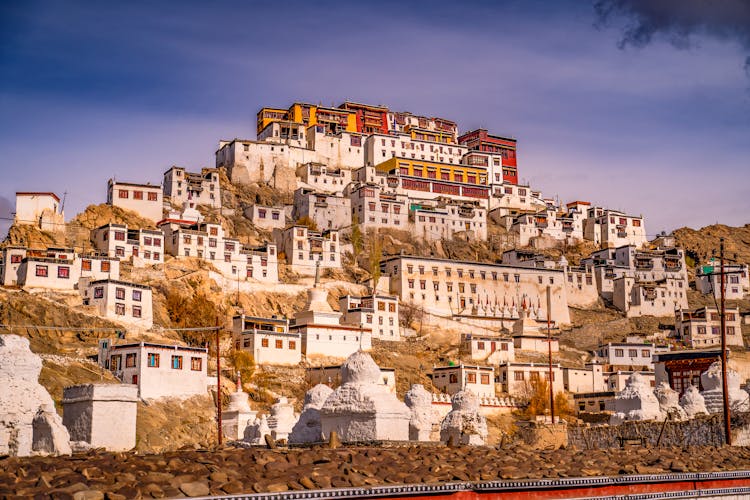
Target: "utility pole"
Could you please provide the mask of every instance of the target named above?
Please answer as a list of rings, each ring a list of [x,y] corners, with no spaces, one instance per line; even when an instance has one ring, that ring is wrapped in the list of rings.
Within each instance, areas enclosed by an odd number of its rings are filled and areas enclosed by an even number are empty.
[[[221,378],[220,371],[221,373],[220,354],[220,319],[217,314],[216,323],[216,351],[217,373],[217,427],[218,445],[221,446],[223,439],[222,425],[221,390]]]
[[[725,281],[724,238],[720,238],[720,318],[721,340],[721,359],[723,400],[724,422],[725,440],[726,444],[731,446],[732,442],[731,433],[730,406],[729,402],[727,368],[726,322],[725,303]]]
[[[547,307],[546,315],[547,323],[548,356],[549,368],[549,398],[551,419],[551,423],[554,424],[555,420],[554,400],[553,381],[552,352],[551,321],[551,307],[552,303],[551,296],[551,286],[547,285],[546,289]]]

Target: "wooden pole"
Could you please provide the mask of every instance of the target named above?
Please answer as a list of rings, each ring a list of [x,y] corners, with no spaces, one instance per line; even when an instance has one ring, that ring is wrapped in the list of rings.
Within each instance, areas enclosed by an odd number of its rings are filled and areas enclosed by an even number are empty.
[[[221,373],[220,354],[220,319],[217,315],[216,322],[216,351],[217,373],[217,437],[218,445],[221,446],[223,441],[222,423],[221,390],[221,378],[220,371]]]
[[[724,422],[725,440],[726,444],[731,446],[732,443],[731,432],[730,407],[728,385],[727,368],[726,322],[725,299],[725,283],[724,250],[724,238],[720,238],[720,318],[721,340],[721,358],[722,380],[723,400]]]
[[[547,322],[548,352],[549,374],[549,397],[551,421],[554,425],[555,419],[554,399],[553,382],[552,351],[551,322],[551,288],[548,284],[546,288],[547,296],[547,309],[546,316]]]

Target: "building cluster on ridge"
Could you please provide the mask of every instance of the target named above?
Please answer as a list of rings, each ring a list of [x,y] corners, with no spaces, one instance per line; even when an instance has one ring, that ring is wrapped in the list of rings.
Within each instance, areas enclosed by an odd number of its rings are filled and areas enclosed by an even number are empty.
[[[561,205],[520,182],[516,139],[479,129],[460,134],[456,122],[347,101],[335,108],[295,102],[288,108],[262,108],[257,115],[256,140],[221,140],[215,155],[215,167],[193,172],[174,166],[164,172],[161,184],[108,180],[105,199],[109,205],[132,211],[153,224],[151,228],[109,223],[90,231],[91,249],[3,247],[0,251],[0,285],[78,294],[89,312],[139,330],[154,328],[151,287],[120,279],[120,261],[128,261],[135,267],[161,267],[167,259],[196,259],[210,263],[227,294],[247,284],[279,285],[279,262],[301,276],[317,276],[305,308],[292,318],[237,316],[233,319],[233,347],[250,352],[259,364],[297,364],[315,354],[343,358],[371,346],[372,339],[401,341],[406,333],[399,320],[404,306],[430,316],[435,324],[465,329],[461,348],[474,365],[435,367],[432,376],[434,386],[450,395],[469,388],[491,407],[497,394],[520,395],[533,380],[548,377],[548,366],[516,360],[516,353],[546,353],[550,342],[545,329],[548,323],[554,332],[571,323],[569,307],[588,307],[602,300],[629,316],[676,316],[675,338],[689,347],[713,347],[719,340],[716,309],[688,310],[687,292],[689,287],[685,254],[669,236],[648,240],[644,218],[578,200]],[[385,256],[380,263],[382,277],[363,296],[342,296],[337,312],[328,305],[326,291],[317,285],[320,271],[342,269],[345,254],[353,249],[347,238],[356,225],[364,232],[386,229],[403,231],[425,241],[456,239],[486,241],[492,224],[506,228],[512,248],[494,263],[452,260],[406,254]],[[142,397],[195,393],[205,389],[206,353],[168,346],[107,340],[101,348],[100,362],[125,382],[139,385]],[[553,365],[553,388],[581,394],[596,394],[622,390],[628,377],[645,366],[646,379],[657,383],[652,357],[661,349],[641,339],[631,339],[621,345],[603,345],[584,369]],[[246,220],[269,235],[261,245],[248,247],[219,223],[207,222],[202,213],[222,210],[221,169],[234,184],[263,184],[293,194],[292,205],[250,204],[241,208]],[[47,232],[65,230],[60,200],[54,193],[18,192],[15,224],[32,224]],[[563,258],[553,261],[536,251],[587,240],[600,247],[573,267]],[[741,298],[750,291],[747,265],[731,264],[727,291],[730,298]],[[715,293],[719,287],[714,263],[700,263],[695,284],[702,293]],[[738,310],[728,312],[729,345],[743,346]],[[164,376],[148,377],[148,368],[166,371]],[[618,353],[636,353],[621,363]],[[595,400],[580,400],[584,408]]]

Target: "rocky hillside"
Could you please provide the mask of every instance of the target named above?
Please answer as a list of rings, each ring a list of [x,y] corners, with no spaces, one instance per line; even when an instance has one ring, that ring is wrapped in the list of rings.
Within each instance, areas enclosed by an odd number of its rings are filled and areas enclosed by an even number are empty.
[[[734,260],[743,263],[750,264],[750,223],[740,227],[733,227],[720,224],[714,224],[697,230],[686,227],[675,230],[674,235],[678,246],[684,248],[693,261],[689,265],[709,259],[713,256],[719,257],[719,246],[720,238],[725,238],[725,257],[730,260]]]

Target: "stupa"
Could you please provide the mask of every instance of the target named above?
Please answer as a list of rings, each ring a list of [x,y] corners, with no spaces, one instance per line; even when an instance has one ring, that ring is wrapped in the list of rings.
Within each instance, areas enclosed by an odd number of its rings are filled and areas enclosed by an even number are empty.
[[[304,405],[300,417],[294,426],[289,437],[289,443],[310,443],[321,442],[323,438],[320,414],[320,410],[328,397],[334,392],[329,386],[322,384],[318,384],[307,392],[305,396]]]
[[[696,387],[691,384],[687,388],[680,399],[680,404],[684,411],[687,418],[693,418],[699,415],[703,415],[708,414],[706,407],[704,398]]]
[[[705,401],[706,410],[710,413],[723,413],[723,405],[722,373],[720,361],[715,361],[701,376],[701,383],[704,389],[701,393]],[[740,388],[740,381],[738,372],[730,368],[727,371],[727,378],[730,406],[731,411],[748,411],[750,404],[748,393]]]
[[[682,420],[686,417],[685,412],[680,405],[679,398],[679,394],[670,387],[668,383],[663,381],[657,387],[654,392],[659,404],[660,409],[663,417],[670,416],[668,417],[674,420]]]
[[[484,445],[488,434],[486,419],[479,412],[479,401],[476,395],[469,390],[463,390],[455,394],[451,399],[452,409],[442,421],[440,429],[440,440],[447,443],[452,437],[455,444]]]
[[[420,384],[414,384],[405,395],[405,402],[411,413],[411,417],[409,423],[409,439],[416,441],[432,441],[436,430],[438,419],[437,413],[432,404],[432,394],[428,391]]]
[[[282,396],[276,399],[275,403],[271,407],[268,419],[268,425],[272,437],[278,441],[283,440],[287,440],[299,416],[295,414],[293,405],[289,403],[287,398]]]
[[[243,391],[240,373],[238,371],[237,376],[237,390],[230,395],[230,402],[226,410],[222,411],[222,427],[224,434],[228,439],[235,440],[243,439],[246,427],[250,424],[255,421],[257,413],[250,408],[249,401],[249,395]]]
[[[336,431],[340,439],[345,442],[393,440],[409,440],[409,424],[411,413],[404,403],[400,402],[385,386],[379,383],[381,375],[380,369],[369,354],[360,350],[350,355],[341,367],[342,384],[328,397],[320,410],[321,424],[323,436],[327,438],[332,431]]]
[[[636,372],[631,375],[626,382],[624,390],[617,394],[614,401],[614,409],[615,413],[610,417],[610,424],[618,424],[624,421],[635,420],[656,420],[661,419],[661,414],[659,402],[649,384],[641,374]]]

